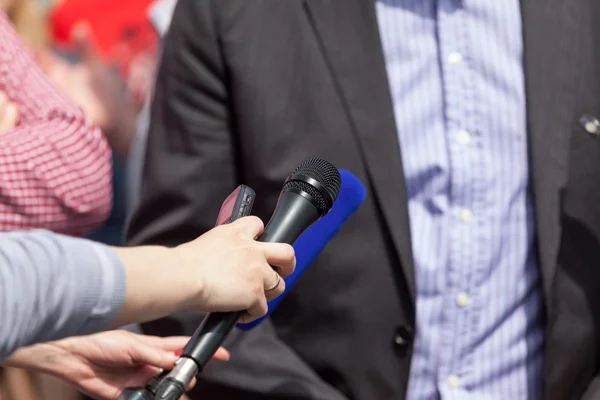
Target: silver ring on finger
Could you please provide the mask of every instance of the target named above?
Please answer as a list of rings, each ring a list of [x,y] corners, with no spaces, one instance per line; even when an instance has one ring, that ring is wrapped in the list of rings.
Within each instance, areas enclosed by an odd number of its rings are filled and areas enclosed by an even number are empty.
[[[274,271],[275,276],[276,274],[277,279],[274,285],[269,288],[265,289],[265,292],[269,292],[274,290],[278,288],[279,285],[281,280],[281,276]]]

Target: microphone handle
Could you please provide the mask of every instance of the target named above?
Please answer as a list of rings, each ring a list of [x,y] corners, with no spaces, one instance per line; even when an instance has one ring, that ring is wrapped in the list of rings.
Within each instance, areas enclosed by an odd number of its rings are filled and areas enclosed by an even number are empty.
[[[305,192],[297,189],[286,189],[280,196],[275,211],[261,235],[257,240],[261,242],[267,242],[286,243],[292,245],[300,236],[307,229],[321,217],[315,204],[315,200]]]
[[[306,229],[320,218],[318,211],[313,203],[313,199],[304,192],[293,190],[285,190],[279,198],[275,212],[261,235],[257,240],[261,242],[273,242],[293,244]],[[210,360],[239,320],[243,312],[214,312],[207,314],[184,349],[180,357],[188,357],[195,361],[198,367],[199,374]]]
[[[199,368],[198,373],[203,369],[224,341],[226,337],[241,317],[242,312],[213,312],[206,315],[192,337],[188,342],[181,356],[190,358],[195,361]]]
[[[164,371],[157,376],[153,377],[147,384],[144,388],[139,387],[137,388],[133,387],[129,387],[123,390],[120,394],[117,400],[154,400],[156,396],[157,391],[165,377],[168,375],[169,371]]]
[[[155,395],[145,389],[141,388],[127,388],[122,392],[121,392],[117,400],[155,400]]]

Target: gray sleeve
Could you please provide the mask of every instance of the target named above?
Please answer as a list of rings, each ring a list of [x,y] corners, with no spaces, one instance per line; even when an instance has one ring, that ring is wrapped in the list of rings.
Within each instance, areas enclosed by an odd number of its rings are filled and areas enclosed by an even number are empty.
[[[93,333],[105,329],[121,309],[126,293],[125,271],[119,258],[114,251],[107,246],[85,240],[38,230],[39,231],[0,233],[0,361],[18,348],[41,342],[63,338],[69,336]]]

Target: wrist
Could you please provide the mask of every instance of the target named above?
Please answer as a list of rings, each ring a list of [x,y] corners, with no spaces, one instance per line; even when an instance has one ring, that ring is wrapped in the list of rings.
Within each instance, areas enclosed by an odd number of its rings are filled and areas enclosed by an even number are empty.
[[[175,261],[177,265],[181,267],[185,271],[190,268],[194,268],[193,275],[188,277],[182,284],[182,293],[184,293],[182,306],[184,310],[193,310],[198,311],[198,305],[207,303],[201,300],[205,298],[205,283],[203,274],[201,272],[201,265],[199,265],[189,245],[183,244],[169,249],[172,257]]]
[[[126,272],[127,288],[126,298],[122,309],[113,326],[116,327],[135,322],[143,322],[163,317],[188,308],[193,290],[189,277],[182,273],[181,265],[185,262],[182,258],[179,250],[158,246],[146,246],[134,248],[115,248],[122,261]]]
[[[50,374],[62,379],[66,379],[70,376],[69,361],[74,357],[69,351],[62,348],[54,343],[43,343],[19,349],[9,358],[3,361],[2,365],[8,367],[20,368],[30,371]]]

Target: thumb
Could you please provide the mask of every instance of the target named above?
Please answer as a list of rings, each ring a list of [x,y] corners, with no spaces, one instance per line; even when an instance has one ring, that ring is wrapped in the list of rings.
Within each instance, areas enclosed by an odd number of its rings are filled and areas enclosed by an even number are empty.
[[[79,21],[73,26],[71,33],[71,38],[74,45],[76,54],[80,57],[80,61],[84,63],[90,63],[99,59],[98,50],[95,41],[91,25],[86,21]]]

